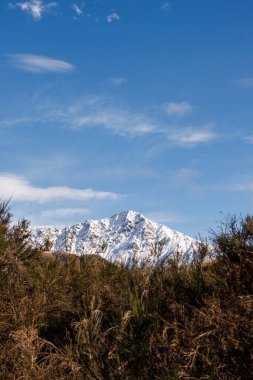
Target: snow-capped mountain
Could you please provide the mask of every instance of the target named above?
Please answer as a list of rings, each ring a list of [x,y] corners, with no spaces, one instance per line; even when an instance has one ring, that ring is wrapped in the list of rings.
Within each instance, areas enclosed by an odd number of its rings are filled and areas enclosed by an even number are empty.
[[[32,231],[32,242],[42,244],[46,237],[52,242],[51,251],[64,251],[78,255],[89,254],[98,254],[104,258],[114,261],[127,263],[129,266],[134,260],[140,264],[147,261],[152,263],[165,261],[171,254],[179,252],[186,261],[191,259],[194,247],[196,247],[198,242],[182,233],[172,230],[164,225],[153,222],[147,219],[141,214],[134,211],[126,211],[101,220],[88,220],[79,224],[61,229],[50,227],[37,228]]]

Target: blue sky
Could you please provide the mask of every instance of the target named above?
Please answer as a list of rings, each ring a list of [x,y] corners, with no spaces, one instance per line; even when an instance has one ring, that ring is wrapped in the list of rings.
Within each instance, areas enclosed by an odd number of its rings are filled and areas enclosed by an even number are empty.
[[[169,1],[147,0],[107,0],[67,1],[13,0],[0,3],[0,142],[0,198],[12,198],[12,210],[16,218],[26,217],[35,225],[68,225],[88,219],[102,218],[127,209],[133,209],[152,219],[193,236],[204,235],[229,213],[241,215],[253,212],[253,106],[253,2],[232,0],[173,0]]]

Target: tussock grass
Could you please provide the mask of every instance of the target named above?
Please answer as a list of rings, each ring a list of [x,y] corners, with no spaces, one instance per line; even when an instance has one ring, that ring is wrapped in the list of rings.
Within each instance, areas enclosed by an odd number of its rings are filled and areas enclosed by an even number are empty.
[[[190,265],[183,264],[177,256],[160,266],[134,267],[129,268],[108,262],[98,256],[85,256],[79,259],[71,255],[59,256],[46,253],[48,245],[34,249],[28,243],[29,230],[27,221],[22,221],[16,226],[11,226],[11,216],[7,203],[2,202],[0,209],[0,380],[29,379],[54,380],[59,379],[87,380],[92,379],[102,380],[173,379],[253,379],[253,324],[252,317],[253,307],[252,290],[253,248],[253,218],[248,216],[238,221],[234,217],[227,220],[218,232],[213,232],[213,262],[204,262],[209,250],[203,242]]]

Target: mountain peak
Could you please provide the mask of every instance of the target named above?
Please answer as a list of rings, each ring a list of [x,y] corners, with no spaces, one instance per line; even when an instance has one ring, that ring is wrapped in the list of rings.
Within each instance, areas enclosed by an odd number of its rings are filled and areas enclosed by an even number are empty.
[[[114,219],[120,221],[126,220],[133,221],[137,220],[138,219],[145,219],[145,217],[140,213],[136,211],[132,210],[127,210],[123,211],[114,215],[108,219]]]
[[[52,242],[52,251],[64,250],[64,251],[79,255],[88,254],[98,254],[104,258],[114,261],[121,261],[130,264],[135,258],[140,264],[148,260],[154,263],[158,260],[163,261],[174,253],[180,252],[185,259],[190,259],[192,253],[197,241],[179,232],[172,230],[166,226],[151,221],[145,218],[142,214],[132,210],[127,210],[101,220],[88,220],[83,223],[62,229],[48,228],[38,228],[33,230],[32,235],[32,239],[34,243],[42,243],[46,237]]]

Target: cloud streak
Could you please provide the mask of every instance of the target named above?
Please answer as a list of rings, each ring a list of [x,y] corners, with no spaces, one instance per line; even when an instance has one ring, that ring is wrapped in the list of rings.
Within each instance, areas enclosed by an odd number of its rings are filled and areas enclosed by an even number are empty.
[[[71,7],[75,12],[77,16],[81,16],[83,14],[83,10],[76,4],[74,2],[71,6]]]
[[[14,3],[9,3],[9,7],[12,8],[18,8],[22,11],[23,11],[30,15],[33,19],[37,21],[41,19],[42,19],[44,13],[48,13],[52,9],[58,6],[57,2],[53,2],[46,4],[41,0],[28,0],[30,1],[26,1]]]
[[[113,77],[108,80],[110,81],[112,85],[117,86],[119,86],[123,85],[127,83],[127,79],[123,77]]]
[[[44,123],[52,123],[76,130],[91,128],[101,128],[109,131],[117,135],[133,137],[152,135],[163,138],[164,142],[167,141],[170,145],[174,145],[184,147],[191,147],[212,141],[218,138],[217,134],[213,130],[215,126],[211,123],[193,127],[189,127],[170,125],[165,121],[160,112],[160,107],[155,108],[155,113],[152,113],[153,108],[147,108],[142,112],[136,112],[114,101],[112,98],[92,95],[87,95],[71,103],[62,102],[55,99],[47,98],[44,100],[37,97],[32,107],[30,105],[28,110],[19,118],[17,115],[10,119],[6,118],[0,120],[0,126],[17,125],[27,123],[33,124]],[[159,116],[156,112],[157,108],[159,109]]]
[[[174,102],[170,102],[163,105],[163,109],[168,116],[174,116],[174,115],[182,117],[189,113],[191,113],[193,109],[189,102],[184,102],[176,103]]]
[[[74,128],[81,129],[79,128],[100,127],[109,130],[117,134],[124,135],[142,135],[155,132],[158,126],[150,120],[150,118],[143,114],[139,113],[134,113],[116,106],[112,104],[110,100],[105,98],[91,96],[83,99],[80,102],[72,104],[63,114],[60,110],[59,117],[63,122]]]
[[[74,68],[74,66],[68,62],[60,60],[58,60],[45,56],[26,54],[11,54],[7,56],[9,57],[11,66],[27,72],[36,73],[36,74],[41,73],[51,72],[58,73],[66,73],[72,71]]]
[[[109,199],[114,200],[119,198],[118,194],[110,192],[96,191],[92,189],[79,189],[71,188],[67,186],[59,186],[43,188],[34,186],[31,185],[25,178],[8,173],[0,173],[0,198],[4,199],[8,199],[10,198],[15,201],[25,201],[43,203],[52,201],[65,200],[86,201],[94,199],[100,200],[104,200]]]
[[[201,128],[190,127],[184,128],[170,132],[168,135],[168,140],[173,143],[178,145],[187,146],[194,146],[198,144],[205,143],[209,142],[217,138],[217,135],[212,131],[213,125],[211,124],[209,125],[205,125]]]
[[[158,127],[145,113],[135,113],[130,110],[114,104],[110,99],[97,96],[86,96],[79,100],[69,104],[62,104],[53,99],[49,98],[44,101],[41,99],[36,99],[33,106],[24,111],[22,116],[17,115],[13,117],[0,119],[0,126],[4,127],[11,126],[16,126],[25,124],[53,123],[75,130],[89,128],[102,128],[122,136],[135,136],[153,133],[157,133]]]

